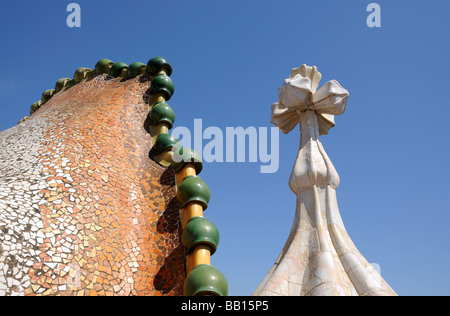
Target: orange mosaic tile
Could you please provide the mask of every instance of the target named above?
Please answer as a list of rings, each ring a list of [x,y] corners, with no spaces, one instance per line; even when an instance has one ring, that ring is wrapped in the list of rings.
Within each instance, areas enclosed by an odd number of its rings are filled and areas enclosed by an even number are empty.
[[[163,168],[148,157],[152,144],[144,125],[148,110],[147,102],[150,83],[146,75],[132,79],[125,80],[105,75],[98,75],[57,93],[31,116],[16,128],[32,133],[36,139],[35,146],[27,151],[34,163],[29,172],[34,175],[33,182],[28,183],[35,198],[27,197],[34,212],[26,227],[20,228],[22,235],[27,234],[31,250],[15,253],[11,259],[23,261],[22,275],[11,273],[11,280],[18,285],[3,294],[48,295],[98,296],[121,295],[182,295],[185,276],[184,250],[181,244],[181,226],[175,188],[175,176],[172,169]],[[13,223],[6,223],[4,229],[12,229]],[[38,123],[40,130],[31,130]],[[23,138],[29,137],[26,132],[21,132]]]

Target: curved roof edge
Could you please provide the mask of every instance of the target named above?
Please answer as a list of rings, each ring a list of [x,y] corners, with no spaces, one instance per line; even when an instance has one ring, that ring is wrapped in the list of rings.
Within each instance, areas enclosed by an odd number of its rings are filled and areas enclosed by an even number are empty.
[[[129,65],[122,62],[114,62],[105,58],[98,61],[93,69],[85,67],[81,67],[76,70],[72,78],[61,78],[56,81],[54,89],[49,89],[44,91],[39,101],[33,103],[30,108],[30,115],[31,115],[44,104],[49,100],[58,92],[67,88],[69,88],[86,79],[92,78],[98,75],[103,74],[110,75],[117,78],[121,78],[126,80],[141,76],[147,73],[153,76],[153,66],[156,62],[165,68],[166,73],[171,74],[172,70],[168,62],[163,57],[154,57],[146,64],[139,62],[135,62]],[[17,123],[20,124],[30,117],[26,116]]]

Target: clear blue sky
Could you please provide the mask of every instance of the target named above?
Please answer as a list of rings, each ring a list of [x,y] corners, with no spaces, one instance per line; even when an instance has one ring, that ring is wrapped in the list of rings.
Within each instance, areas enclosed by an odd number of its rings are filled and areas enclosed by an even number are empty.
[[[43,91],[53,88],[57,79],[72,76],[77,67],[93,67],[101,57],[130,64],[136,61],[146,62],[154,56],[163,56],[171,62],[176,92],[170,103],[177,116],[175,126],[193,127],[194,118],[202,118],[204,127],[270,127],[270,105],[277,100],[277,89],[293,68],[303,64],[316,65],[323,76],[321,84],[336,78],[350,93],[346,113],[336,118],[336,125],[322,141],[341,178],[338,196],[340,211],[350,236],[367,260],[380,264],[382,275],[400,295],[450,295],[450,193],[449,176],[450,58],[450,0],[380,0],[382,28],[371,29],[366,24],[368,0],[313,1],[259,0],[97,1],[34,1],[0,0],[0,130],[8,129],[29,112],[30,105],[39,99]],[[280,169],[274,174],[260,174],[260,163],[206,163],[201,175],[212,191],[212,198],[205,215],[219,227],[221,243],[211,262],[227,276],[231,295],[250,295],[263,278],[283,247],[292,224],[296,198],[289,190],[288,179],[299,147],[299,132],[297,128],[288,135],[280,134]],[[68,28],[66,6],[71,2],[81,5],[81,28]]]

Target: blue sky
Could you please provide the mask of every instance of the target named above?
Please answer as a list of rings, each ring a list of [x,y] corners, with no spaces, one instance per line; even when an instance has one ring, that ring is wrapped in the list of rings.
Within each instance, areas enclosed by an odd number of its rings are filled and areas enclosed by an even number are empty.
[[[340,211],[351,238],[368,261],[379,264],[382,275],[399,295],[450,295],[450,201],[449,168],[450,154],[448,120],[450,113],[449,89],[450,57],[450,0],[406,0],[376,1],[381,7],[382,28],[368,28],[366,6],[375,1],[359,0],[290,1],[286,0],[243,0],[89,1],[32,1],[0,0],[0,130],[8,129],[29,113],[30,106],[61,77],[71,77],[78,67],[93,67],[101,57],[128,63],[139,61],[146,62],[154,56],[163,56],[171,62],[176,92],[170,103],[176,114],[175,126],[193,127],[194,119],[202,119],[203,127],[215,126],[225,131],[226,127],[270,127],[270,105],[277,100],[277,89],[293,68],[303,64],[316,65],[323,76],[321,85],[334,78],[350,92],[346,113],[336,118],[336,126],[321,140],[341,178],[338,196]],[[205,163],[201,176],[212,190],[212,198],[205,216],[217,225],[222,236],[219,247],[211,262],[227,276],[231,295],[250,295],[264,277],[284,245],[292,224],[296,199],[289,189],[288,180],[299,146],[299,132],[298,127],[288,135],[280,134],[280,168],[275,174],[260,174],[260,163]],[[81,28],[68,28],[66,7],[71,2],[81,5]]]

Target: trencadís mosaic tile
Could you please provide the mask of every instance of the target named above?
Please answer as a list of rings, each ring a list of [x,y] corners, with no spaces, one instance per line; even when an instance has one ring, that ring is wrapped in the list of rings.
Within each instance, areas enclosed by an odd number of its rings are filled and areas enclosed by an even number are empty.
[[[151,146],[150,136],[144,127],[148,109],[147,103],[149,84],[147,75],[127,80],[104,75],[98,75],[57,93],[24,122],[0,134],[0,295],[181,295],[185,276],[184,251],[181,245],[181,227],[175,189],[174,170],[161,167],[148,156]]]

